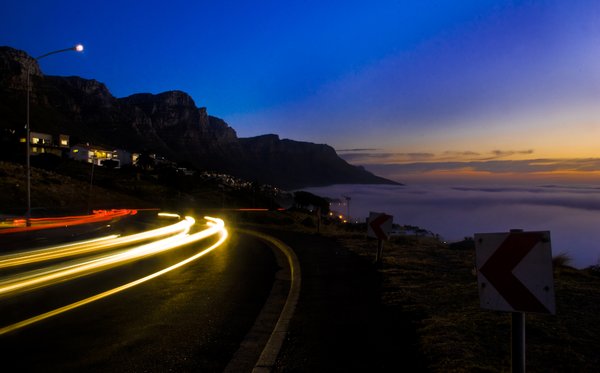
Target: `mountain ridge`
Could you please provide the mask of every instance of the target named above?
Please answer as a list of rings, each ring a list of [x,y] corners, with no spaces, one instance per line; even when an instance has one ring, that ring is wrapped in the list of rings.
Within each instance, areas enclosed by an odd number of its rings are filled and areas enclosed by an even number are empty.
[[[177,162],[182,162],[201,169],[227,173],[249,180],[292,189],[310,186],[351,183],[362,184],[399,184],[373,174],[358,166],[351,165],[339,157],[331,146],[287,139],[280,139],[278,135],[270,134],[246,138],[239,138],[234,128],[218,117],[209,115],[206,107],[198,107],[192,97],[186,92],[175,90],[155,94],[147,93],[138,93],[122,98],[115,98],[105,84],[93,79],[77,77],[45,76],[34,59],[22,51],[9,47],[0,47],[0,130],[11,132],[22,131],[25,114],[27,67],[30,63],[32,88],[30,95],[31,105],[31,131],[68,134],[76,142],[86,142],[138,152],[155,152]]]

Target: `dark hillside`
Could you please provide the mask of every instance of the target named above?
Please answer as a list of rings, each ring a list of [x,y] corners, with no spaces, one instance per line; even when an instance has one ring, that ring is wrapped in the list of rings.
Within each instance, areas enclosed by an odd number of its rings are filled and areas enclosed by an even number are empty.
[[[343,161],[330,146],[290,140],[280,140],[275,134],[243,139],[238,138],[234,129],[221,119],[209,115],[206,109],[198,106],[186,92],[170,91],[158,94],[141,93],[122,98],[115,98],[104,84],[95,80],[76,77],[44,76],[36,61],[24,52],[8,47],[0,47],[0,129],[3,148],[10,148],[15,140],[9,135],[23,136],[25,119],[27,66],[31,65],[31,130],[55,135],[64,134],[71,136],[71,144],[84,143],[136,152],[152,152],[168,158],[169,160],[190,165],[200,170],[207,170],[227,173],[253,181],[289,188],[344,183],[369,184],[394,183]]]

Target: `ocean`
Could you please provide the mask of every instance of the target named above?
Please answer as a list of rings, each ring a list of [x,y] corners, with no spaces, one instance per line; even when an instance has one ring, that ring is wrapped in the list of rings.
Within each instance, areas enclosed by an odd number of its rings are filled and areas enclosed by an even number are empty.
[[[350,197],[349,213],[352,221],[364,221],[370,212],[383,212],[392,215],[395,224],[417,226],[439,235],[448,242],[459,241],[476,233],[506,232],[512,229],[522,229],[526,231],[550,231],[553,255],[564,253],[572,258],[571,265],[577,268],[600,264],[600,186],[594,185],[481,185],[472,186],[452,184],[442,185],[423,184],[402,186],[390,185],[337,185],[302,189],[321,196],[341,200],[342,204],[333,204],[331,208],[345,216],[348,211],[344,196]]]

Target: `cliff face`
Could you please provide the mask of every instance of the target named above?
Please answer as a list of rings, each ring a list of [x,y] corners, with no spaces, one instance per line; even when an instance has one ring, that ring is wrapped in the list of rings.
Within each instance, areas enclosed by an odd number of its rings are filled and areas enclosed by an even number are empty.
[[[149,140],[150,135],[154,138],[155,146],[162,142],[168,147],[191,153],[203,152],[206,147],[210,147],[215,143],[227,143],[237,140],[236,132],[223,121],[211,119],[205,108],[197,108],[193,100],[187,93],[179,91],[169,91],[157,95],[149,94],[136,94],[119,100],[121,105],[134,111],[128,119],[129,123],[138,135]],[[202,149],[197,149],[199,145],[203,145]]]
[[[271,134],[250,138],[239,139],[245,156],[251,164],[259,164],[264,166],[253,170],[261,179],[273,184],[278,184],[284,187],[293,188],[298,185],[307,186],[319,186],[335,184],[356,183],[369,183],[378,184],[393,183],[390,181],[376,176],[359,167],[351,165],[339,157],[333,148],[329,145],[295,141],[287,139],[282,140],[276,135]]]
[[[208,115],[206,108],[198,108],[192,98],[185,92],[171,91],[158,94],[141,93],[118,99],[113,96],[104,84],[94,80],[72,77],[43,76],[35,60],[23,52],[7,47],[0,47],[0,129],[11,131],[22,131],[25,113],[27,65],[30,64],[32,85],[31,100],[31,127],[34,131],[69,134],[74,142],[88,142],[103,146],[127,149],[131,151],[153,151],[175,161],[191,164],[201,169],[230,173],[238,177],[288,188],[345,183],[393,183],[387,180],[376,176],[359,167],[350,165],[340,158],[330,146],[281,139],[276,135],[268,135],[251,138],[238,138],[234,129],[221,119]]]
[[[28,67],[32,77],[39,77],[43,75],[35,59],[31,57],[25,52],[8,47],[0,47],[0,83],[3,88],[14,89],[19,89],[26,86],[27,73]]]

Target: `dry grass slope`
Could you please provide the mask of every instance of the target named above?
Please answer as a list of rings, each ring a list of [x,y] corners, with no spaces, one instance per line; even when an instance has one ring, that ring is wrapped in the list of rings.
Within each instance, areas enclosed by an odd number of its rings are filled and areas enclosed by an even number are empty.
[[[421,349],[433,371],[496,372],[510,370],[510,314],[483,310],[479,306],[476,275],[474,268],[474,249],[457,246],[452,248],[431,238],[408,237],[399,242],[389,242],[385,244],[382,271],[385,277],[384,302],[390,304],[398,304],[422,317],[416,321]],[[527,351],[527,367],[530,372],[596,371],[600,365],[600,325],[596,316],[600,313],[600,273],[592,270],[578,270],[559,264],[555,269],[555,284],[557,311],[556,316],[530,314],[526,315]],[[351,237],[342,239],[348,248],[372,260],[377,243]]]
[[[401,236],[385,243],[384,248],[383,264],[379,270],[383,276],[382,302],[386,305],[395,306],[407,315],[413,315],[419,341],[419,348],[430,370],[437,372],[510,372],[510,314],[480,309],[475,268],[475,253],[472,245],[447,245],[431,237]],[[559,257],[555,262],[554,274],[557,310],[557,315],[542,315],[530,314],[526,315],[527,371],[532,372],[597,372],[600,365],[600,324],[597,319],[600,312],[600,271],[591,269],[577,270],[568,266],[568,258]],[[366,238],[366,233],[361,230],[350,230],[339,225],[331,224],[321,226],[321,234],[333,236],[347,248],[370,261],[374,260],[377,242]],[[307,215],[289,215],[279,220],[287,222],[288,227],[314,233],[316,228],[304,223]]]

